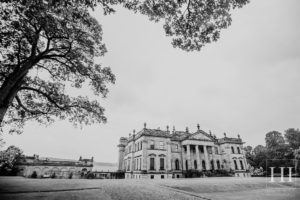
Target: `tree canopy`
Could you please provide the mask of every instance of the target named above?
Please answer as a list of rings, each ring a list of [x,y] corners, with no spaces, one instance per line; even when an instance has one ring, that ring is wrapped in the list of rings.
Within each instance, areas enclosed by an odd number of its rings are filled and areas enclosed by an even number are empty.
[[[219,39],[221,30],[228,27],[231,23],[231,9],[243,7],[249,0],[117,0],[0,0],[0,100],[0,127],[9,124],[16,127],[10,130],[19,132],[26,121],[31,120],[36,120],[41,123],[48,123],[57,118],[67,119],[75,124],[86,124],[107,122],[103,108],[98,101],[92,100],[85,96],[71,96],[66,93],[66,85],[70,84],[74,88],[81,88],[87,83],[96,96],[106,97],[108,90],[108,84],[115,83],[115,77],[110,68],[101,66],[93,61],[97,57],[103,56],[107,50],[102,40],[102,27],[90,14],[90,10],[98,6],[102,7],[105,15],[115,12],[114,5],[121,5],[125,8],[148,16],[151,21],[163,21],[166,35],[172,38],[172,45],[186,51],[200,50],[206,44]]]
[[[300,130],[298,129],[290,128],[285,131],[285,136],[284,134],[286,141],[291,145],[289,146],[293,149],[299,149],[300,147]]]
[[[0,151],[0,175],[17,175],[15,174],[19,171],[18,170],[17,164],[24,158],[23,151],[19,148],[15,146],[9,146],[6,150],[2,151]]]

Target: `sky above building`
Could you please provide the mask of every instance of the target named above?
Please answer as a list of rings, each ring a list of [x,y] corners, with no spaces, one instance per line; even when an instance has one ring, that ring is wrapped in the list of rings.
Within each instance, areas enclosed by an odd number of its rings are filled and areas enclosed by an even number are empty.
[[[172,47],[170,38],[166,37],[161,24],[148,21],[147,16],[142,16],[119,7],[115,15],[103,16],[99,8],[93,14],[102,25],[104,33],[103,38],[109,52],[103,57],[96,60],[106,66],[110,66],[116,77],[116,84],[110,86],[110,92],[107,99],[98,99],[106,109],[107,123],[75,128],[67,121],[57,121],[51,125],[46,127],[33,122],[27,124],[22,135],[9,135],[4,133],[5,146],[15,145],[21,148],[26,155],[37,154],[43,157],[47,156],[63,158],[76,159],[80,156],[87,157],[94,157],[96,161],[105,162],[117,162],[118,154],[117,144],[121,136],[128,136],[134,129],[138,131],[143,128],[143,123],[147,122],[147,127],[165,129],[168,124],[171,128],[175,126],[176,130],[185,130],[188,126],[191,133],[196,131],[198,122],[204,131],[210,131],[218,137],[222,137],[225,131],[228,137],[235,137],[240,134],[246,145],[252,145],[265,144],[265,134],[269,131],[277,130],[283,133],[287,128],[300,128],[300,12],[300,0],[252,0],[246,7],[234,11],[232,24],[228,29],[221,31],[221,37],[218,42],[206,45],[200,52],[186,52]],[[79,93],[89,95],[90,91],[83,89]]]

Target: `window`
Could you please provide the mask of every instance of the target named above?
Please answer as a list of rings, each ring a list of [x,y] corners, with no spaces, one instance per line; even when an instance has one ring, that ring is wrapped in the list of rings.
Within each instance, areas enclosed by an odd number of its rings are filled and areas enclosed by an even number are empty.
[[[233,155],[235,153],[233,145],[231,148]]]
[[[218,147],[215,147],[215,154],[219,154]]]
[[[154,179],[154,175],[151,175],[150,178],[153,179]]]
[[[151,141],[150,144],[150,149],[154,149],[155,148],[154,143],[154,141]]]
[[[244,170],[243,162],[244,161],[240,160],[241,169]]]
[[[208,154],[212,154],[212,147],[210,146],[208,146],[207,149]]]
[[[185,163],[186,165],[186,170],[188,170],[188,163],[187,159]]]
[[[142,151],[142,142],[140,142],[140,148]]]
[[[164,149],[164,142],[159,142],[159,147],[160,149]]]
[[[241,148],[237,147],[238,154],[241,154],[240,149]]]
[[[220,166],[220,162],[221,161],[217,160],[217,169],[218,169],[222,168]]]
[[[173,146],[173,150],[176,151],[178,151],[178,144],[174,144]]]
[[[164,170],[164,158],[160,158],[160,170]]]
[[[175,161],[175,169],[178,170],[179,170],[179,160],[177,158]]]
[[[206,170],[206,164],[204,160],[202,162],[202,169],[205,170]]]
[[[211,169],[214,170],[214,162],[215,161],[211,160]]]
[[[161,179],[164,179],[164,175],[161,175]]]
[[[155,170],[155,166],[154,168],[155,164],[155,158],[150,158],[150,170]]]
[[[129,154],[131,151],[131,144],[129,147]]]
[[[235,170],[238,170],[237,162],[238,161],[234,160]]]
[[[140,163],[139,170],[141,170],[141,163],[142,159],[140,157]]]
[[[198,161],[194,160],[194,169],[197,169],[197,162]]]
[[[128,163],[127,167],[127,171],[130,171],[130,160],[129,158],[127,165]]]

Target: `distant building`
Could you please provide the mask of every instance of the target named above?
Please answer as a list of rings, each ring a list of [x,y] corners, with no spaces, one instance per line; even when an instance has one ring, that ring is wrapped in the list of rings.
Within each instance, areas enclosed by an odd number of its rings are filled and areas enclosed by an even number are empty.
[[[153,129],[146,128],[146,124],[144,124],[144,128],[136,134],[134,133],[128,137],[121,137],[119,145],[119,162],[118,169],[125,172],[125,178],[147,178],[149,179],[178,178],[182,177],[183,173],[188,170],[206,171],[211,170],[233,170],[236,176],[249,176],[246,170],[247,164],[243,150],[243,142],[239,135],[237,138],[228,138],[224,132],[224,137],[219,139],[215,136],[200,129],[199,124],[197,127],[197,131],[191,134],[188,129],[185,131],[175,131],[174,127],[172,133],[167,126],[167,130]]]
[[[68,178],[79,178],[83,176],[92,171],[93,165],[93,157],[90,159],[84,159],[83,160],[81,156],[78,161],[65,160],[61,159],[53,159],[49,158],[39,159],[39,155],[35,155],[31,156],[25,156],[24,160],[17,165],[19,165],[20,173],[19,175],[26,177],[30,177],[34,174],[36,174],[37,178],[43,177]]]

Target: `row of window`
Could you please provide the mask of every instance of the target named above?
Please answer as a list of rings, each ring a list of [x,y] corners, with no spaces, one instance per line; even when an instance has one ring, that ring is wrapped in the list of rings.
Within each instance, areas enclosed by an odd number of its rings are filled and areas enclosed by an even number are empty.
[[[139,142],[133,145],[129,145],[125,150],[126,155],[127,154],[132,152],[136,152],[142,150],[142,142]],[[150,141],[150,149],[159,149],[164,150],[165,148],[165,143],[161,141],[159,144],[158,148],[155,147],[155,143],[154,141]],[[237,147],[237,151],[236,152],[234,146],[231,146],[231,150],[233,154],[238,153],[236,154],[241,154],[241,150],[240,147]],[[172,151],[178,151],[178,144],[174,144],[173,146],[172,144]],[[212,154],[212,149],[213,147],[209,146],[207,146],[207,150],[208,154]],[[215,155],[216,154],[220,154],[219,153],[218,147],[214,147]],[[190,150],[192,153],[196,153],[196,149],[195,148],[191,148]],[[204,147],[200,148],[199,149],[200,153],[204,153]],[[188,151],[186,150],[188,149],[184,148],[185,151]]]
[[[231,145],[231,150],[234,155],[236,152],[234,147],[232,146]],[[237,147],[237,154],[241,154],[241,151],[239,147]]]
[[[219,154],[219,150],[218,147],[207,146],[207,148],[206,146],[207,152],[208,154],[212,154],[213,153],[213,149],[214,147],[214,152],[215,154]],[[196,146],[191,146],[190,148],[190,152],[192,153],[196,153],[196,148],[200,148],[198,149],[200,153],[204,153],[204,146],[194,147]],[[187,151],[187,147],[184,147],[184,151],[186,152]]]
[[[158,149],[164,150],[165,148],[165,143],[161,141],[159,142],[158,147],[158,148],[155,147],[155,142],[154,141],[150,141],[150,147],[149,145],[150,149]]]
[[[142,142],[139,142],[133,145],[129,145],[129,146],[125,148],[125,152],[126,154],[139,151],[142,150]]]
[[[165,170],[164,158],[160,158],[159,161],[160,165],[159,166],[159,170]],[[150,170],[155,170],[155,158],[150,158]]]
[[[237,160],[234,159],[234,163],[235,169],[236,170],[240,169],[238,167]],[[243,162],[244,161],[240,160],[240,164],[241,170],[244,170],[244,167]]]
[[[142,158],[135,158],[133,164],[134,168],[133,169],[134,171],[141,170],[142,160]],[[225,166],[221,165],[219,160],[216,161],[216,169],[215,167],[214,160],[211,160],[210,163],[210,169],[214,170],[217,169],[225,168],[223,167]],[[160,158],[159,161],[159,170],[165,170],[165,160],[164,158]],[[156,170],[155,167],[155,158],[150,158],[150,170]],[[131,160],[130,159],[126,161],[125,162],[125,166],[127,166],[127,171],[130,171],[131,164]],[[179,159],[176,159],[175,162],[175,170],[180,170],[180,164]],[[205,170],[207,169],[207,166],[205,161],[203,160],[201,164],[202,164],[202,169]],[[238,167],[237,161],[238,162],[236,159],[232,160],[234,161],[235,170],[236,170],[240,169]],[[240,161],[240,166],[241,170],[244,170],[244,164],[242,160],[238,160]],[[194,169],[198,169],[197,162],[197,160],[194,160],[193,165],[194,163]],[[186,169],[189,169],[188,162],[188,160],[186,160],[185,164]],[[224,164],[226,164],[226,160],[224,160]]]
[[[142,159],[141,157],[139,158],[135,158],[133,161],[133,169],[134,171],[141,170],[142,166]],[[131,159],[127,160],[125,160],[125,164],[124,164],[127,169],[127,171],[130,171],[131,169]]]

